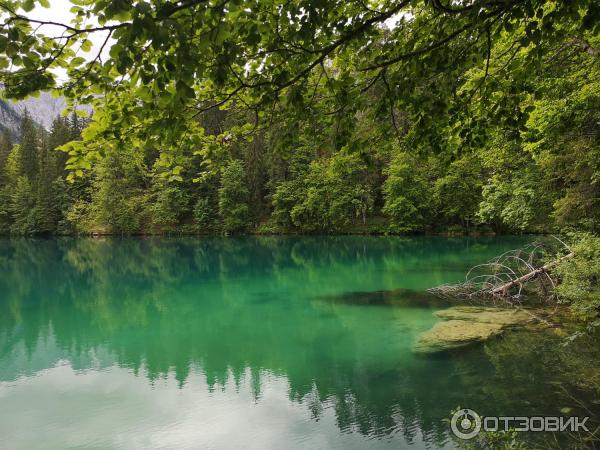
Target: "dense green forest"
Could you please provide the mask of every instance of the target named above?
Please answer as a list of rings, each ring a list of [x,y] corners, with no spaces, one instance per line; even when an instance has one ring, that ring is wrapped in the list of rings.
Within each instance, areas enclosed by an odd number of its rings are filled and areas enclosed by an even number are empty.
[[[69,210],[77,199],[86,194],[81,188],[81,183],[67,183],[66,178],[65,162],[69,156],[55,150],[60,146],[72,140],[80,138],[85,121],[74,114],[69,118],[56,117],[49,132],[35,123],[27,113],[21,122],[19,144],[13,144],[10,132],[5,130],[0,139],[0,229],[5,233],[20,235],[59,233],[63,234],[72,233],[74,229],[67,219]]]
[[[197,232],[370,232],[375,233],[434,232],[480,230],[485,232],[550,231],[566,225],[596,231],[600,222],[599,186],[600,74],[597,61],[586,54],[576,54],[546,70],[533,83],[541,87],[514,106],[526,117],[511,130],[503,123],[486,127],[487,138],[479,148],[462,149],[459,136],[446,151],[433,151],[399,110],[394,110],[396,125],[403,130],[396,135],[390,112],[376,110],[386,90],[368,92],[357,98],[350,114],[323,116],[281,109],[272,124],[222,148],[214,148],[216,158],[209,166],[194,146],[176,148],[176,167],[172,172],[165,169],[166,159],[153,147],[142,150],[123,146],[108,149],[101,160],[68,182],[66,166],[69,155],[56,149],[79,136],[86,121],[73,113],[67,118],[57,118],[48,132],[26,116],[21,124],[21,136],[4,135],[0,147],[1,193],[0,230],[16,234],[93,232],[126,233]],[[197,121],[210,136],[221,137],[224,131],[243,123],[243,111],[232,109],[204,113]],[[323,109],[330,100],[323,96]],[[452,131],[446,126],[441,134]]]
[[[34,2],[12,2],[5,10],[0,67],[14,64],[1,75],[7,95],[17,97],[58,86],[49,69],[54,64],[67,68],[71,80],[59,90],[76,102],[93,103],[95,112],[90,121],[74,106],[47,131],[24,117],[19,136],[3,136],[0,152],[0,230],[5,233],[209,233],[346,232],[369,233],[459,232],[548,232],[567,227],[595,232],[600,228],[600,40],[598,36],[598,6],[595,2],[509,1],[477,1],[445,5],[441,2],[384,2],[370,6],[357,2],[226,2],[228,6],[204,2],[183,2],[176,8],[167,2],[140,3],[96,1],[74,6],[75,21],[67,38],[53,40],[37,31],[25,39],[37,23],[14,11],[28,11]],[[91,50],[90,34],[108,31],[104,44],[113,39],[109,58],[81,59],[73,49]],[[97,16],[99,26],[82,28],[83,17]],[[157,22],[175,33],[171,41]],[[66,47],[59,53],[55,47],[62,42]],[[289,23],[278,20],[287,14]]]
[[[451,299],[532,310],[524,329],[553,333],[545,344],[541,333],[526,339],[509,334],[506,324],[490,332],[482,340],[507,328],[506,339],[497,339],[497,367],[520,359],[519,372],[508,367],[509,389],[497,392],[524,403],[521,387],[538,386],[560,414],[571,409],[557,403],[559,386],[542,383],[530,364],[533,357],[543,373],[566,367],[591,384],[595,397],[600,391],[596,347],[588,353],[600,330],[600,2],[598,0],[69,0],[71,8],[62,18],[41,14],[50,0],[3,0],[0,3],[0,88],[3,105],[49,92],[65,98],[69,105],[47,128],[25,111],[18,132],[0,125],[0,235],[236,235],[236,234],[555,234],[561,249],[534,243],[529,247],[530,257],[521,257],[523,249],[502,254],[514,260],[518,271],[502,263],[502,258],[472,268],[462,284],[477,290]],[[219,288],[228,280],[250,280],[253,308],[271,301],[278,309],[288,291],[269,291],[285,283],[282,261],[303,265],[311,275],[311,264],[302,261],[302,246],[287,245],[295,236],[191,239],[197,246],[168,249],[177,239],[4,239],[6,260],[29,266],[51,279],[56,268],[72,271],[73,301],[61,291],[47,312],[27,307],[34,324],[48,323],[48,330],[65,318],[78,325],[97,320],[72,339],[63,339],[86,351],[115,323],[115,348],[127,350],[121,330],[140,330],[140,357],[119,359],[136,368],[144,358],[153,365],[151,380],[175,367],[177,379],[182,385],[190,365],[208,354],[201,345],[189,355],[150,361],[158,319],[200,342],[215,316],[198,314],[196,295],[201,291],[210,297],[207,311],[232,312],[204,287],[216,279],[216,292],[231,290],[233,301],[243,298],[244,283]],[[359,239],[347,236],[303,237],[324,262],[325,282],[314,276],[301,279],[306,286],[340,283],[339,264],[322,246],[331,238],[337,251],[347,251],[360,259],[357,245],[345,249],[337,241]],[[25,289],[35,277],[19,281],[7,325],[21,333],[20,301],[33,302]],[[477,377],[477,370],[459,368],[469,384],[493,403],[494,395],[484,390],[495,383],[499,372]],[[420,254],[419,263],[392,274],[422,276],[428,285],[444,282]],[[281,348],[282,360],[271,366],[311,368],[310,359]],[[265,343],[276,339],[283,321],[271,328],[259,320],[265,315],[233,314],[234,319],[260,317],[247,323],[267,331]],[[323,378],[326,391],[346,391],[340,373]],[[440,266],[463,276],[464,261],[459,266],[431,254]],[[406,375],[384,370],[371,380],[378,385],[393,375],[396,382]],[[261,279],[260,271],[279,264],[272,286]],[[408,238],[360,238],[366,256],[367,241],[412,241]],[[597,443],[597,429],[577,448],[593,448]],[[586,350],[579,355],[567,345],[580,338]],[[346,380],[361,383],[364,374],[353,368]],[[194,302],[178,302],[172,292],[194,295]],[[348,323],[333,317],[332,331],[348,329]],[[361,344],[379,325],[375,323],[355,340]],[[215,328],[219,341],[227,342],[222,322]],[[459,401],[452,397],[451,405],[432,398],[445,412]],[[354,355],[354,350],[333,347],[333,354]],[[459,371],[440,373],[439,378],[452,381]],[[227,269],[243,261],[248,273]],[[166,295],[174,301],[172,310],[160,303]],[[480,448],[522,448],[513,443]],[[347,276],[355,278],[361,266],[351,266]],[[494,271],[482,277],[476,269],[486,266]],[[291,309],[282,310],[286,318],[302,315]],[[242,331],[237,341],[255,345]],[[420,382],[428,378],[416,370],[411,376]],[[44,336],[39,326],[30,327],[33,336]],[[350,341],[352,336],[337,333],[335,340]],[[186,273],[194,272],[195,282],[186,284]],[[170,355],[160,335],[161,355]],[[399,396],[414,394],[403,385]],[[306,305],[321,301],[306,295]],[[384,338],[372,348],[389,345]]]

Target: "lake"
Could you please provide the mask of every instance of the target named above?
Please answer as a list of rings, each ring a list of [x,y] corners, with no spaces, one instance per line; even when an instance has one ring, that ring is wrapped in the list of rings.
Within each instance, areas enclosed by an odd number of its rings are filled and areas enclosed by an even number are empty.
[[[568,357],[551,349],[555,338],[515,331],[486,344],[443,355],[427,356],[413,354],[414,338],[437,322],[433,312],[449,305],[426,294],[429,287],[461,279],[468,267],[534,240],[530,237],[486,237],[476,238],[343,236],[339,237],[288,237],[0,240],[0,448],[13,449],[188,449],[347,449],[456,448],[447,420],[457,407],[467,407],[485,415],[555,415],[568,408],[575,414],[591,407],[589,393],[572,378]]]

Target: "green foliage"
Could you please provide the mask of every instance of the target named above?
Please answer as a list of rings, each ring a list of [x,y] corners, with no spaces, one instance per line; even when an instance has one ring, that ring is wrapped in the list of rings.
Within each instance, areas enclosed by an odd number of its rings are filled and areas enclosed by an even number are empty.
[[[0,209],[0,232],[22,235],[60,233],[68,233],[74,230],[67,224],[66,215],[72,204],[82,193],[81,186],[67,186],[64,179],[65,171],[65,156],[54,150],[74,137],[71,120],[58,118],[54,121],[50,132],[37,125],[26,112],[21,123],[20,134],[14,137],[21,143],[13,146],[6,133],[0,143],[0,195],[2,202]],[[6,153],[9,144],[11,149]]]
[[[218,196],[219,213],[222,220],[222,227],[224,232],[229,233],[233,233],[243,231],[248,225],[248,217],[249,213],[248,198],[249,192],[246,184],[244,167],[241,161],[237,160],[232,160],[223,170],[221,177],[221,181]]]
[[[62,185],[59,181],[57,173],[58,168],[55,159],[55,155],[50,153],[46,140],[44,140],[38,150],[38,174],[35,182],[36,192],[35,219],[37,233],[51,233],[56,230],[58,221],[60,216],[60,203],[59,199]]]
[[[65,213],[65,220],[67,224],[67,229],[75,234],[83,234],[91,232],[95,229],[94,221],[90,209],[90,204],[80,199],[73,202]]]
[[[517,174],[509,180],[504,179],[495,173],[483,188],[483,198],[478,211],[479,218],[482,222],[501,224],[511,229],[521,231],[531,229],[539,220],[543,220],[543,208],[538,204],[539,193],[537,189],[537,180],[529,177],[525,178]]]
[[[467,155],[455,161],[454,161],[443,171],[443,175],[436,179],[433,188],[433,196],[436,202],[435,210],[450,221],[458,219],[461,225],[469,229],[469,224],[474,221],[478,207],[481,201],[482,175],[481,161],[474,155]]]
[[[358,154],[350,154],[343,150],[327,160],[316,160],[311,163],[307,174],[303,181],[304,189],[296,192],[295,202],[290,200],[290,187],[293,191],[297,186],[286,186],[278,192],[276,205],[283,205],[286,201],[289,207],[293,204],[289,213],[292,223],[300,228],[312,231],[317,230],[332,231],[351,224],[359,220],[364,222],[368,213],[372,210],[373,196],[369,183],[366,165]]]
[[[519,433],[514,430],[509,430],[507,431],[482,431],[472,441],[459,441],[459,448],[466,450],[533,450],[530,444],[519,438]]]
[[[200,197],[196,202],[193,209],[193,217],[195,222],[198,226],[200,230],[207,230],[210,226],[214,219],[214,212],[209,199],[205,197]]]
[[[4,183],[4,175],[6,163],[13,146],[11,139],[10,133],[6,129],[0,136],[0,185]]]
[[[186,192],[181,189],[177,186],[177,182],[169,182],[163,179],[156,182],[154,185],[155,194],[150,211],[153,223],[161,228],[171,229],[177,226],[181,221],[183,214],[185,214],[189,204],[189,198]]]
[[[132,234],[139,231],[143,222],[146,203],[143,193],[137,188],[137,184],[143,175],[139,172],[138,162],[131,154],[116,150],[109,153],[101,162],[97,170],[97,175],[93,183],[93,190],[90,208],[92,212],[92,217],[98,227],[95,231],[122,234]]]
[[[10,231],[11,216],[10,205],[10,195],[6,189],[0,189],[0,235],[8,234]]]
[[[379,120],[385,113],[393,117],[395,134],[426,142],[430,148],[443,152],[458,135],[463,146],[479,147],[485,143],[490,121],[504,129],[523,126],[530,112],[520,103],[533,88],[530,77],[562,44],[586,54],[585,42],[598,34],[598,9],[594,0],[493,2],[476,0],[461,8],[424,0],[396,2],[379,0],[370,5],[362,1],[322,0],[316,5],[304,0],[277,2],[270,0],[245,0],[226,5],[213,1],[175,3],[153,0],[139,3],[98,0],[74,4],[72,22],[60,25],[68,32],[59,40],[42,23],[27,16],[38,1],[12,0],[0,9],[0,80],[9,96],[20,98],[33,93],[58,87],[57,69],[66,70],[70,80],[59,87],[75,103],[95,103],[97,127],[83,138],[90,143],[125,141],[136,148],[151,140],[167,152],[186,139],[211,144],[196,126],[196,115],[212,107],[247,107],[246,121],[255,125],[278,106],[300,113],[310,111],[318,97],[327,99],[325,122],[335,122],[338,131],[331,141],[336,150],[349,143],[352,134],[347,125],[352,123],[361,102],[369,95]],[[102,145],[72,145],[70,168],[83,171],[102,153]],[[93,36],[104,36],[111,33],[104,47],[93,45]],[[241,123],[234,134],[248,131]],[[481,117],[481,111],[489,111],[493,117]],[[517,48],[517,64],[512,49]]]
[[[296,206],[302,203],[303,199],[303,194],[306,190],[306,184],[303,178],[297,178],[280,182],[277,186],[272,196],[273,210],[272,216],[275,223],[283,227],[291,227],[295,225],[302,225],[297,223],[292,216],[292,212]]]
[[[75,6],[69,37],[54,40],[26,16],[36,2],[14,1],[0,8],[0,79],[8,96],[20,97],[56,86],[55,68],[67,69],[69,80],[59,90],[73,102],[46,132],[25,115],[18,140],[21,146],[8,171],[11,144],[0,140],[0,195],[10,198],[20,176],[27,176],[34,203],[31,227],[14,226],[16,210],[0,205],[0,229],[31,233],[67,232],[156,233],[180,230],[199,232],[267,229],[314,232],[465,232],[475,228],[500,232],[548,232],[565,226],[597,232],[600,222],[600,88],[598,8],[592,0],[501,2],[474,1],[460,8],[438,2],[381,2],[371,5],[356,1],[325,0],[317,7],[302,0],[279,3],[246,0],[225,6],[214,2],[185,2],[176,6],[153,0],[134,4],[96,0]],[[107,54],[94,59],[93,33],[108,33]],[[84,103],[95,108],[91,121],[76,105]],[[91,51],[91,60],[80,54]]]
[[[38,170],[37,152],[38,150],[38,133],[36,129],[36,126],[30,116],[26,112],[22,120],[20,130],[21,134],[20,151],[20,157],[19,161],[20,165],[20,173],[25,176],[31,181],[36,177]]]
[[[498,124],[498,114],[487,110],[479,113],[488,120],[487,132],[490,137],[486,146],[479,153],[489,177],[483,188],[483,201],[480,206],[479,216],[482,221],[497,223],[514,230],[547,231],[555,227],[573,226],[596,232],[599,221],[598,182],[600,151],[598,106],[600,102],[599,68],[596,59],[577,48],[584,43],[598,47],[598,36],[565,39],[562,44],[548,45],[539,49],[548,53],[547,64],[539,65],[532,73],[522,72],[531,54],[518,50],[510,63],[515,69],[507,71],[507,84],[496,87],[494,95],[502,101],[512,95],[516,114],[523,116],[520,124],[506,127],[509,117],[504,116]],[[524,86],[524,95],[517,97],[511,86]],[[573,49],[569,57],[562,53],[567,47]]]
[[[430,173],[426,164],[422,161],[406,152],[400,152],[395,155],[386,172],[387,178],[383,187],[385,198],[385,204],[382,211],[389,216],[393,227],[397,230],[403,232],[421,231],[427,226],[432,213],[433,186],[429,179]]]
[[[556,292],[560,301],[569,305],[571,310],[576,317],[589,323],[593,326],[599,326],[600,300],[600,237],[587,233],[577,233],[571,236],[573,257],[563,260],[555,271],[561,281],[557,287]]]
[[[10,232],[18,234],[25,235],[34,233],[36,229],[35,197],[29,179],[25,176],[19,176],[14,186],[14,190],[10,196],[10,209],[12,221]]]

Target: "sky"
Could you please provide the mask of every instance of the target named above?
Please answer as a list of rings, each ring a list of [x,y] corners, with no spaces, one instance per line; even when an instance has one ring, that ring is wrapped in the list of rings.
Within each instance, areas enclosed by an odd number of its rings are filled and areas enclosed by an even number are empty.
[[[71,7],[74,6],[69,0],[49,0],[50,8],[45,8],[37,4],[33,11],[26,13],[22,11],[20,12],[31,19],[69,24],[74,16],[70,11]],[[93,44],[91,51],[88,52],[78,51],[78,55],[89,60],[93,59],[96,55],[105,39],[108,32],[98,32],[96,33],[91,33],[88,38]],[[43,25],[39,31],[47,35],[58,36],[62,34],[64,28],[52,25]],[[61,81],[65,81],[67,78],[65,69],[54,69],[54,71]],[[103,55],[107,55],[111,45],[107,45],[104,50]]]

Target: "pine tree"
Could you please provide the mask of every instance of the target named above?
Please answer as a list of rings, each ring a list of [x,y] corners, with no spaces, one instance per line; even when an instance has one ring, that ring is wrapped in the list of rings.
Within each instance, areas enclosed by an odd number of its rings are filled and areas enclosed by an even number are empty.
[[[248,201],[249,194],[245,179],[245,170],[241,161],[233,159],[223,171],[219,191],[219,210],[223,223],[223,230],[228,233],[242,231],[248,224],[248,218],[249,214]]]
[[[57,116],[53,121],[50,130],[49,143],[49,147],[53,149],[70,141],[72,132],[69,119],[59,116]]]
[[[21,141],[20,170],[22,175],[26,176],[31,183],[35,178],[38,171],[38,164],[37,159],[38,147],[37,142],[38,138],[35,124],[27,111],[26,110],[21,123]]]
[[[57,177],[57,165],[54,156],[49,148],[48,138],[43,135],[39,151],[39,170],[35,185],[36,189],[36,198],[35,215],[36,231],[42,233],[51,233],[55,231],[59,219],[58,196],[54,188]]]
[[[55,232],[68,233],[73,231],[72,226],[66,218],[73,204],[80,200],[91,201],[87,196],[89,178],[78,178],[72,183],[65,182],[66,172],[66,162],[69,157],[67,153],[57,150],[58,147],[63,145],[73,139],[73,134],[69,118],[58,116],[53,121],[48,138],[49,161],[52,165],[53,169],[53,181],[51,185],[52,201],[53,212],[55,219]],[[44,190],[48,191],[50,189],[46,186]],[[76,138],[81,137],[77,134]]]
[[[81,140],[81,134],[83,130],[87,125],[89,121],[87,119],[80,117],[74,110],[70,116],[68,120],[68,125],[70,132],[69,140]]]
[[[16,170],[16,156],[19,146],[15,145],[13,149],[8,132],[6,130],[0,139],[0,234],[8,233],[10,230],[10,226],[12,219],[10,205],[10,188],[9,183],[11,179],[11,173]]]
[[[12,217],[12,221],[11,232],[19,235],[31,234],[35,232],[35,200],[29,179],[25,176],[19,176],[10,196],[10,210]]]
[[[10,132],[11,131],[5,130],[0,137],[0,187],[5,183],[4,171],[7,159],[12,149],[12,142]]]

